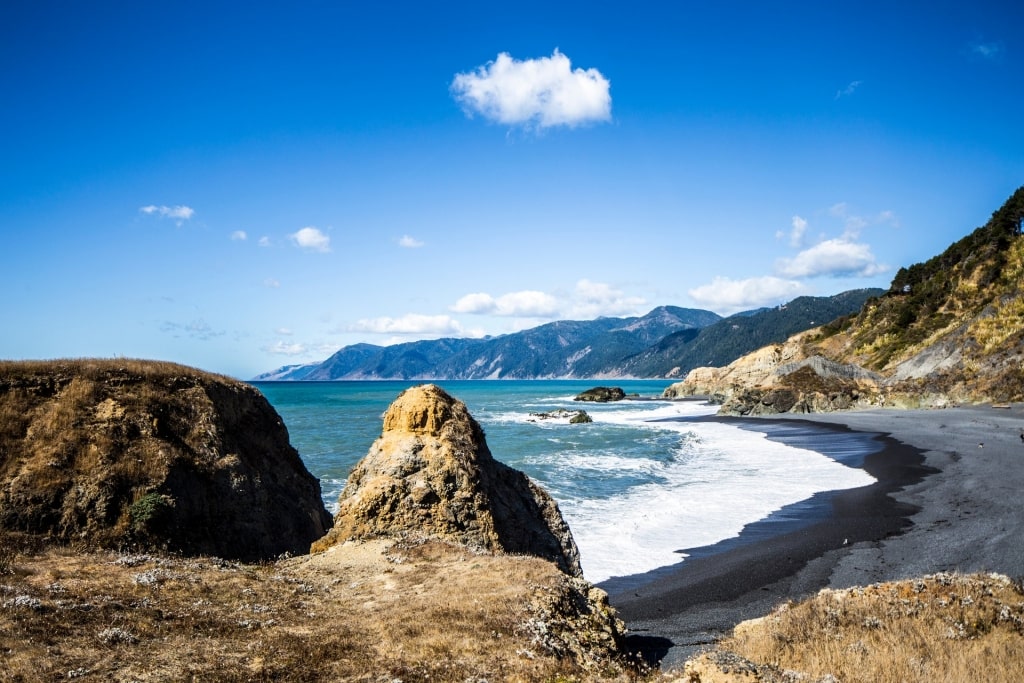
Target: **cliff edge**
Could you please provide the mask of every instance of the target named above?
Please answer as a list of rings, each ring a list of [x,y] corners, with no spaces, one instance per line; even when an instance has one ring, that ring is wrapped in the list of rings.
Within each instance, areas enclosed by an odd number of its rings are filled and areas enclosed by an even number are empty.
[[[490,551],[534,555],[553,561],[563,571],[575,577],[582,576],[576,544],[554,500],[522,473],[492,458],[482,429],[463,404],[435,385],[422,385],[407,389],[393,402],[384,415],[382,434],[371,447],[367,456],[355,466],[340,497],[333,528],[327,536],[313,544],[312,552],[319,552],[350,539],[400,536],[408,533],[432,537]]]
[[[308,472],[290,442],[284,423],[263,396],[250,385],[170,363],[127,360],[81,360],[71,361],[0,362],[0,531],[26,534],[66,544],[103,548],[138,548],[248,560],[268,559],[284,553],[302,553],[330,527],[330,516],[322,504],[318,480]]]

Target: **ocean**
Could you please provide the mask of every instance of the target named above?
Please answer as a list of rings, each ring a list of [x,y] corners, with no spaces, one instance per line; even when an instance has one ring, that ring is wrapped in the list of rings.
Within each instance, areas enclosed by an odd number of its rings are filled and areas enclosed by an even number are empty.
[[[822,448],[822,438],[789,439],[795,446],[766,438],[767,431],[702,419],[718,409],[698,401],[659,400],[669,381],[636,380],[605,382],[590,380],[466,380],[435,382],[464,403],[483,428],[493,457],[528,474],[556,499],[578,545],[585,577],[593,583],[645,573],[686,560],[686,550],[709,546],[738,536],[743,528],[806,501],[819,492],[853,488],[872,484],[875,479],[856,466],[862,458],[862,443],[847,443],[837,434]],[[320,479],[325,504],[333,512],[349,471],[380,434],[382,414],[402,390],[421,381],[341,381],[337,382],[254,382],[283,418],[293,443],[309,470]],[[604,404],[574,402],[575,394],[601,384],[618,386],[640,398]],[[573,425],[566,420],[540,420],[530,414],[562,409],[585,409],[595,422]]]

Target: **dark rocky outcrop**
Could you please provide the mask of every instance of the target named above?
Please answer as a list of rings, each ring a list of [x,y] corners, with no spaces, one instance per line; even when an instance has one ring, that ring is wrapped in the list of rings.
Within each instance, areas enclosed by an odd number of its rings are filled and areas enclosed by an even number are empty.
[[[596,387],[583,391],[574,398],[575,401],[594,402],[610,402],[622,400],[626,397],[624,390],[619,387]]]
[[[158,549],[194,555],[203,554],[243,560],[269,559],[285,552],[303,552],[330,527],[330,517],[321,500],[319,482],[305,468],[279,416],[261,394],[249,385],[169,363],[123,360],[88,361],[0,362],[0,531],[28,534],[58,542],[93,547]]]
[[[564,572],[581,577],[578,550],[554,500],[522,473],[492,458],[483,431],[462,403],[434,385],[422,385],[405,390],[385,412],[382,434],[354,469],[339,499],[339,509],[331,532],[312,546],[315,553],[350,539],[399,536],[409,534],[434,537],[489,551],[536,555],[554,561]]]

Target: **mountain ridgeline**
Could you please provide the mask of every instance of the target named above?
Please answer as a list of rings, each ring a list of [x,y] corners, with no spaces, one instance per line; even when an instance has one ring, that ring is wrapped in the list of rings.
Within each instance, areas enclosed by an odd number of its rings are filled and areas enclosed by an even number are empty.
[[[516,333],[484,339],[452,338],[419,341],[383,347],[363,343],[344,347],[323,362],[306,365],[288,366],[254,377],[256,381],[306,381],[407,379],[505,379],[671,377],[682,376],[696,366],[730,361],[765,344],[782,341],[793,334],[857,311],[869,297],[881,295],[885,290],[854,290],[830,297],[801,297],[780,307],[739,314],[726,318],[705,310],[661,306],[640,317],[618,318],[605,317],[587,321],[557,321]]]
[[[781,306],[731,316],[698,330],[683,330],[669,335],[653,346],[630,358],[623,364],[626,374],[647,377],[673,377],[682,376],[695,367],[724,365],[760,347],[781,341],[792,335],[815,327],[860,310],[866,301],[883,293],[882,289],[859,289],[845,292],[829,297],[799,297]]]

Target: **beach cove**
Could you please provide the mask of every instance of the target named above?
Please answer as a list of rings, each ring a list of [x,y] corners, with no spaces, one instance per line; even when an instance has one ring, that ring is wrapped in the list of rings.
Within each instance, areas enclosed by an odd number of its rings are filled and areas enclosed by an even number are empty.
[[[805,598],[823,588],[842,588],[921,576],[942,571],[997,572],[1013,577],[1024,574],[1024,550],[1019,541],[1024,530],[1019,491],[1024,490],[1024,407],[1016,404],[1007,407],[969,406],[935,410],[882,409],[825,414],[773,416],[769,418],[710,418],[739,424],[768,433],[770,439],[818,440],[824,453],[837,436],[857,432],[876,440],[879,448],[864,458],[864,468],[879,480],[875,485],[826,496],[819,506],[806,505],[804,523],[778,533],[781,527],[766,528],[766,521],[747,526],[740,539],[693,551],[685,562],[610,589],[611,601],[631,630],[634,645],[667,670],[677,667],[742,621],[764,615],[783,602]]]

